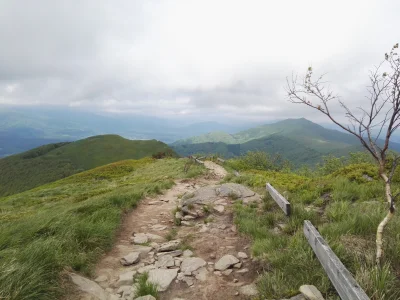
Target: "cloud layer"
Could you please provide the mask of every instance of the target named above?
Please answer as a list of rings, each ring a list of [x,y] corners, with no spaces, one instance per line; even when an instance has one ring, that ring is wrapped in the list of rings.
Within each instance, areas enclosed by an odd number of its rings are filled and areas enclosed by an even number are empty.
[[[118,113],[136,113],[170,117],[178,116],[196,119],[234,118],[259,120],[292,117],[305,117],[316,119],[314,112],[287,102],[284,91],[285,78],[295,72],[303,72],[310,64],[318,72],[328,72],[327,78],[347,102],[355,105],[362,102],[369,69],[383,58],[383,54],[398,40],[400,1],[386,1],[295,1],[207,1],[126,1],[78,0],[64,1],[42,0],[37,1],[5,0],[0,2],[0,105],[58,105]]]

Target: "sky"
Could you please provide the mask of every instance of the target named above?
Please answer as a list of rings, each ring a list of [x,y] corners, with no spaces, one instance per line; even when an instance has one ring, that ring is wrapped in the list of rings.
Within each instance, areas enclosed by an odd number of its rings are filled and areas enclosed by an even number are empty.
[[[368,71],[384,59],[384,53],[400,40],[400,1],[319,0],[243,1],[228,0],[136,1],[71,0],[67,1],[41,0],[34,1],[12,0],[0,0],[0,106],[55,106],[118,114],[136,114],[204,121],[214,120],[221,121],[241,120],[256,121],[303,117],[317,121],[326,120],[319,112],[289,102],[285,91],[286,77],[295,74],[303,75],[310,65],[317,74],[327,73],[326,78],[332,87],[351,108],[365,102]],[[339,116],[343,115],[338,105],[332,104],[332,111]]]

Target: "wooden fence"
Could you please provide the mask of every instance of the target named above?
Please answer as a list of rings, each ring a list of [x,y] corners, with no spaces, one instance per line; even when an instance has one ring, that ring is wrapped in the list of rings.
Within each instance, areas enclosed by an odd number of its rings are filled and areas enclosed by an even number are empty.
[[[304,233],[309,243],[331,281],[342,300],[368,300],[370,299],[358,284],[343,264],[322,237],[310,221],[306,220],[304,222]]]
[[[291,206],[289,202],[274,188],[268,182],[266,185],[266,188],[271,196],[283,211],[287,216],[290,216],[291,212]]]
[[[306,220],[304,222],[304,234],[317,257],[332,283],[342,300],[368,300],[370,299],[349,272],[322,237],[310,221]],[[291,205],[271,184],[267,183],[266,188],[271,196],[288,217],[291,215]]]

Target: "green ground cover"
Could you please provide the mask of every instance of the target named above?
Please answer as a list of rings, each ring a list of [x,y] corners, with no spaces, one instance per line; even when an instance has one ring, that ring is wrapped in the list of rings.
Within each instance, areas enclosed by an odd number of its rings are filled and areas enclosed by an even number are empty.
[[[326,159],[324,164],[314,171],[291,171],[283,166],[273,167],[265,167],[265,162],[250,157],[244,157],[226,162],[228,170],[242,166],[240,178],[229,174],[226,180],[247,185],[265,195],[262,207],[256,205],[246,206],[239,202],[235,203],[235,221],[240,231],[253,239],[252,253],[260,258],[265,270],[258,283],[261,299],[275,299],[286,298],[298,294],[298,288],[304,284],[312,284],[318,287],[327,299],[339,299],[334,289],[303,234],[303,220],[310,220],[315,225],[337,255],[372,299],[389,300],[400,299],[400,218],[396,215],[385,230],[385,257],[383,266],[378,269],[375,265],[375,235],[377,226],[387,212],[384,196],[384,187],[377,175],[377,168],[368,161],[368,157],[362,154],[354,154],[352,159]],[[293,212],[291,217],[286,217],[270,196],[265,191],[266,182],[270,183],[291,202]],[[397,179],[393,186],[394,192],[400,190],[400,185]]]
[[[127,160],[96,168],[25,192],[0,199],[0,299],[34,299],[55,300],[63,294],[60,275],[65,268],[90,275],[93,265],[100,256],[112,246],[115,234],[124,215],[136,206],[143,197],[158,194],[172,186],[176,178],[185,178],[197,176],[204,171],[202,167],[193,165],[187,173],[183,172],[186,160],[173,158],[157,160],[146,158],[139,160]]]

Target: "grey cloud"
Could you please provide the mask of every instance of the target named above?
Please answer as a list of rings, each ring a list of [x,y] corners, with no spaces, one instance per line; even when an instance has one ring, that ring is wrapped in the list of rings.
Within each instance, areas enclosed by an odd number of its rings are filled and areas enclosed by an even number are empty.
[[[44,0],[38,1],[4,0],[0,4],[0,104],[11,104],[28,105],[32,104],[78,106],[93,110],[103,110],[113,112],[131,112],[164,116],[222,117],[227,118],[272,119],[304,116],[316,119],[315,112],[288,102],[284,93],[285,78],[294,71],[300,74],[306,69],[309,63],[319,72],[328,72],[327,76],[333,87],[347,101],[355,105],[362,101],[367,81],[367,71],[396,40],[389,28],[398,28],[399,22],[395,14],[397,2],[391,1],[382,5],[371,20],[372,31],[366,28],[364,36],[355,36],[353,41],[345,41],[339,54],[315,63],[308,61],[307,52],[303,61],[298,63],[296,53],[306,46],[306,37],[303,45],[293,44],[293,56],[288,56],[285,62],[239,60],[243,53],[237,49],[238,62],[234,59],[219,69],[210,67],[208,76],[197,76],[204,64],[195,56],[184,59],[186,52],[173,43],[185,45],[185,36],[180,32],[169,34],[169,24],[156,23],[162,18],[182,18],[182,12],[172,15],[164,15],[179,9],[179,3],[172,1],[62,1]],[[275,47],[280,43],[269,39],[268,32],[275,33],[280,30],[278,24],[276,28],[265,28],[266,36],[259,36],[260,44],[264,39]],[[216,64],[224,60],[225,56],[221,55],[214,60]],[[333,111],[340,113],[339,107],[333,103]],[[324,51],[329,53],[331,44],[326,46]],[[238,35],[238,46],[244,36]],[[225,38],[221,36],[219,41],[222,46]],[[157,48],[172,45],[170,49]],[[250,51],[252,47],[248,46],[244,50]],[[236,49],[232,48],[230,52],[235,53]]]

